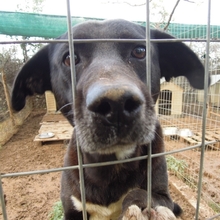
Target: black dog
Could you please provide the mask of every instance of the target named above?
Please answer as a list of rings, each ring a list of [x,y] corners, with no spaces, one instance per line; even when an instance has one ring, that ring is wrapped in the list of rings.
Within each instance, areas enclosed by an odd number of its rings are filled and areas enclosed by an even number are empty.
[[[71,140],[65,157],[65,166],[78,165],[75,136],[77,137],[83,156],[83,163],[89,163],[111,161],[139,156],[147,154],[149,143],[152,143],[152,154],[164,152],[161,128],[154,111],[154,106],[160,91],[160,78],[165,77],[167,81],[173,77],[186,76],[193,87],[203,89],[204,71],[202,64],[193,52],[181,42],[172,43],[158,42],[151,42],[151,96],[146,86],[146,45],[142,42],[129,43],[121,42],[94,42],[75,44],[76,92],[75,106],[73,106],[71,87],[70,60],[68,44],[62,43],[50,44],[42,49],[25,64],[17,76],[14,85],[12,96],[12,104],[15,110],[24,108],[26,95],[41,94],[48,90],[53,91],[58,107],[74,127],[76,131]],[[86,208],[89,219],[116,219],[120,216],[122,201],[128,193],[135,188],[147,189],[147,169],[146,160],[115,165],[84,169],[86,201]],[[73,27],[73,38],[78,39],[145,39],[145,27],[123,20],[111,20],[102,22],[86,22]],[[180,214],[181,208],[171,200],[168,189],[168,178],[165,157],[152,158],[152,208],[164,206],[170,209],[176,216]],[[82,207],[80,194],[79,175],[77,170],[63,171],[61,197],[65,214],[65,219],[82,219]],[[151,39],[170,39],[174,37],[157,30],[151,30]],[[68,34],[64,34],[59,39],[66,39]]]

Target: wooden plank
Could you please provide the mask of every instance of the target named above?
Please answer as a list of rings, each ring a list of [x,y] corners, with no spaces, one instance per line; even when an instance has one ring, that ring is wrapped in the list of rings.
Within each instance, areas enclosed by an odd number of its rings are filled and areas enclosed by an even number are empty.
[[[53,113],[51,112],[55,113],[57,109],[56,103],[54,95],[51,91],[47,91],[46,90],[45,95],[47,110],[48,114],[49,112]]]
[[[41,123],[46,122],[51,122],[64,121],[68,122],[67,119],[60,113],[56,113],[58,114],[45,114],[41,121]]]
[[[201,133],[197,133],[197,135],[193,135],[192,137],[180,137],[180,141],[181,140],[188,143],[189,144],[194,145],[201,144],[202,140],[202,136]],[[219,150],[220,148],[220,143],[218,142],[211,144],[207,144],[206,146],[211,149],[215,150]],[[205,140],[206,140],[205,144],[206,143],[210,141],[214,141],[218,140],[213,138],[214,134],[213,135],[209,134],[211,135],[206,135]]]
[[[50,141],[67,140],[71,139],[74,128],[68,123],[64,122],[53,122],[49,123],[43,123],[40,128],[38,132],[39,134],[44,133],[52,132],[54,135],[53,137],[49,138],[43,138],[43,139],[39,137],[39,135],[36,136],[34,140],[35,141],[43,142]]]
[[[220,117],[220,114],[212,112],[211,110],[210,112],[211,114],[216,116]]]
[[[212,131],[208,130],[210,131],[206,131],[206,139],[211,141],[214,140],[220,140],[220,134],[216,133],[216,131]]]
[[[202,136],[194,135],[191,137],[193,140],[197,140],[196,141],[201,143],[202,139],[201,141],[202,138],[200,137]]]
[[[206,132],[205,136],[205,140],[211,141],[216,140],[213,138],[213,134],[212,133],[208,133]],[[202,134],[203,133],[199,132],[194,133],[201,139],[202,139]]]
[[[220,141],[220,135],[218,134],[213,134],[212,137],[216,140]]]
[[[206,134],[210,136],[211,136],[215,133],[214,132],[209,130],[210,131],[206,131]]]
[[[56,121],[54,122],[42,122],[39,124],[46,126],[47,125],[51,126],[53,123],[56,127],[58,123],[59,124],[61,125],[59,126],[64,125],[68,125],[66,126],[70,125],[71,126],[69,122],[65,121]]]
[[[198,144],[198,141],[196,141],[190,137],[186,137],[180,136],[180,140],[184,140],[183,141],[193,145]]]
[[[214,133],[220,136],[220,131],[219,130],[215,130]]]

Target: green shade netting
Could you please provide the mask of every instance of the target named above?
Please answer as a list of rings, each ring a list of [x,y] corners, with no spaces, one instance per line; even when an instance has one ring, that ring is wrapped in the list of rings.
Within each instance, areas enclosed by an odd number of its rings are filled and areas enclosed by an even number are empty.
[[[13,12],[0,11],[0,34],[15,36],[37,37],[50,38],[55,38],[67,31],[67,20],[66,16],[49,15],[29,13]],[[206,39],[206,34],[207,26],[203,25],[185,24],[171,23],[167,31],[174,36],[178,38],[201,39]],[[220,26],[212,25],[211,28],[211,39],[220,39]],[[73,26],[79,23],[83,22],[87,20],[101,20],[103,19],[90,18],[76,17],[72,17],[72,24]],[[158,26],[162,29],[164,25],[159,25],[155,23],[151,23],[151,27],[158,27]],[[142,25],[146,24],[143,22],[137,22]]]

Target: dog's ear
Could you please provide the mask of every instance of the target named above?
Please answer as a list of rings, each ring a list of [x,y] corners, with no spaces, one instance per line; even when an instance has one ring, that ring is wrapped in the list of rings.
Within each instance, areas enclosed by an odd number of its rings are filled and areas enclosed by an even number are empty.
[[[21,110],[25,105],[26,96],[31,95],[35,94],[33,93],[42,94],[47,90],[51,90],[50,73],[50,67],[48,53],[49,55],[49,46],[46,46],[33,56],[21,69],[18,73],[15,79],[12,91],[12,95],[11,100],[13,109],[17,111]]]
[[[197,89],[204,89],[204,69],[203,65],[195,53],[188,47],[184,43],[178,42],[159,42],[157,43],[159,58],[159,62],[161,73],[161,77],[165,77],[166,81],[169,81],[172,77],[185,76],[193,87]],[[153,30],[153,39],[170,39],[175,38],[170,35],[166,33],[157,30]]]

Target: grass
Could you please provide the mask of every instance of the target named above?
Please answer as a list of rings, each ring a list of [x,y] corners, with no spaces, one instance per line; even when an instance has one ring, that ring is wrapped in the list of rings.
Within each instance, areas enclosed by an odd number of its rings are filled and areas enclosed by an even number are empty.
[[[168,155],[166,158],[168,170],[169,170],[174,173],[177,177],[183,178],[185,173],[185,168],[187,167],[187,163],[183,160],[180,160],[174,157],[175,156]]]
[[[211,208],[217,213],[219,213],[220,212],[220,208],[219,204],[218,204],[214,202],[209,202],[208,204],[210,208]]]
[[[56,202],[53,206],[52,210],[49,214],[48,219],[51,220],[63,220],[64,215],[63,212],[62,202],[60,201]]]

